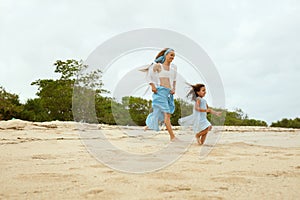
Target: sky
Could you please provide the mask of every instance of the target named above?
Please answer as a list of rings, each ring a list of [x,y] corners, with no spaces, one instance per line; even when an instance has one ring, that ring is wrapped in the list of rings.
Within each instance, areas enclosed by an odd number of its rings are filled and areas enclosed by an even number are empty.
[[[172,30],[188,37],[201,46],[213,61],[222,80],[226,99],[226,108],[230,110],[241,108],[249,117],[265,121],[269,124],[283,118],[291,118],[300,117],[300,94],[299,90],[300,66],[300,44],[299,40],[300,30],[300,3],[296,0],[274,1],[260,0],[213,0],[209,1],[195,0],[184,1],[180,0],[155,0],[151,1],[131,0],[91,0],[87,1],[79,0],[70,1],[28,0],[24,1],[10,0],[0,0],[0,84],[9,92],[18,94],[22,103],[30,98],[34,98],[38,88],[29,84],[38,79],[59,78],[54,72],[53,63],[57,60],[74,59],[85,60],[96,47],[112,37],[127,31],[145,28],[156,28]],[[111,84],[106,77],[106,87]],[[153,58],[145,57],[146,63]]]

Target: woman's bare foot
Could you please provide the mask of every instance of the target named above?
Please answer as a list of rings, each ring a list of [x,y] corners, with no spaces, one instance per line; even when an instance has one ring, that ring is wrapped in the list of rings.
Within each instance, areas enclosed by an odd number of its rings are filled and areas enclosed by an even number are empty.
[[[170,138],[171,143],[172,142],[176,142],[180,141],[178,138],[174,136],[173,138]]]
[[[145,126],[144,129],[144,131],[148,130],[148,126]]]

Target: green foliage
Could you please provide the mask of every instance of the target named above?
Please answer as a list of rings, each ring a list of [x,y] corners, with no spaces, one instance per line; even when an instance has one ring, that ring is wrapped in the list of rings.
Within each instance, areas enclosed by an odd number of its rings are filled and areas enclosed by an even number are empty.
[[[290,119],[283,118],[282,120],[275,122],[274,121],[271,125],[271,127],[278,127],[293,128],[300,128],[300,118]]]
[[[112,110],[114,110],[114,114],[122,119],[120,116],[121,116],[123,112],[120,109],[120,105],[111,98],[107,97],[103,97],[99,95],[99,96],[96,97],[95,102],[95,106],[97,117],[99,123],[114,125],[116,124],[116,123]]]
[[[26,113],[27,118],[45,121],[52,120],[70,121],[73,120],[72,103],[73,92],[74,86],[82,88],[79,91],[81,92],[79,96],[81,99],[79,102],[75,95],[74,100],[79,103],[76,111],[78,115],[79,114],[86,115],[82,117],[87,122],[96,122],[90,119],[90,114],[92,113],[87,113],[87,111],[91,110],[91,105],[94,106],[94,101],[88,103],[81,98],[89,98],[91,93],[94,95],[94,93],[99,94],[105,90],[100,89],[103,85],[101,79],[101,72],[98,70],[89,72],[85,72],[88,66],[83,65],[82,61],[71,60],[63,61],[58,60],[54,64],[56,67],[55,72],[61,74],[60,79],[56,80],[49,79],[37,80],[31,84],[38,86],[38,90],[37,94],[39,98],[36,101],[42,110],[40,110],[41,114],[35,110],[30,109],[32,111]],[[35,117],[31,116],[33,112],[39,117]],[[87,120],[85,117],[89,117]]]
[[[126,118],[126,114],[127,113],[129,113],[129,114],[127,118],[132,119],[126,122],[129,123],[126,125],[137,125],[144,126],[146,118],[149,113],[150,107],[151,107],[151,103],[148,101],[139,97],[134,97],[130,96],[129,98],[128,96],[122,98],[122,105],[124,109],[127,112],[125,113],[124,114]]]
[[[190,104],[182,99],[176,99],[174,100],[175,106],[175,110],[171,117],[171,124],[177,126],[179,125],[178,122],[179,119],[184,116],[188,116],[188,115],[192,114],[193,105],[191,104]]]
[[[246,115],[241,109],[237,109],[234,111],[228,111],[226,112],[226,116],[224,125],[227,126],[267,126],[267,123],[264,121],[252,119],[248,119],[247,113]]]
[[[43,106],[40,98],[37,98],[33,99],[28,99],[24,105],[24,108],[22,112],[21,113],[21,119],[23,119],[29,121],[50,121],[49,115],[46,110]]]
[[[149,110],[151,106],[151,101],[146,100],[138,97],[123,97],[121,104],[114,99],[107,97],[97,96],[95,101],[97,117],[99,123],[102,123],[116,125],[114,124],[121,125],[134,125],[145,126],[145,120],[148,114],[149,114]]]
[[[39,80],[33,83],[34,85],[38,85],[40,90],[36,93],[39,97],[39,104],[40,102],[42,108],[45,110],[42,111],[48,114],[48,115],[45,120],[66,120],[68,121],[73,120],[72,109],[72,96],[73,92],[74,80],[49,80],[45,79],[47,80]]]
[[[79,71],[84,67],[82,63],[82,61],[70,60],[63,61],[59,60],[57,60],[54,64],[55,68],[56,66],[55,73],[60,73],[61,75],[60,80],[64,80],[73,79],[71,78],[78,74]]]
[[[23,109],[21,104],[19,101],[19,96],[15,94],[12,94],[8,92],[2,87],[0,85],[0,120],[9,120],[13,118],[19,118],[22,110]]]

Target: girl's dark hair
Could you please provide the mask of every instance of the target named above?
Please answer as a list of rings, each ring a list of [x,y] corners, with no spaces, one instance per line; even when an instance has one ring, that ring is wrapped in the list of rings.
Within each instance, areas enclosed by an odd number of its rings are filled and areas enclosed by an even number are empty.
[[[202,87],[206,87],[205,86],[204,84],[194,84],[196,85],[187,84],[191,87],[193,88],[188,92],[187,97],[191,96],[191,99],[195,101],[196,101],[196,99],[198,96],[197,92],[201,90]]]

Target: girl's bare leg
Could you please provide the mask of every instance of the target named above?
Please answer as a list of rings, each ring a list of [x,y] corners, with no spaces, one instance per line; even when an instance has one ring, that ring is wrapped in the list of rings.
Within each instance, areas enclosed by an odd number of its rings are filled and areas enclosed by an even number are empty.
[[[204,144],[201,142],[202,137],[207,134],[208,130],[206,129],[196,134],[195,136],[199,145],[200,145]]]
[[[170,136],[170,140],[171,140],[175,139],[175,135],[174,134],[171,126],[170,117],[171,115],[168,113],[164,113],[164,122],[168,131],[168,132]]]
[[[202,134],[201,140],[201,144],[204,144],[207,134],[207,133],[203,135]]]
[[[205,134],[201,136],[201,144],[204,144],[207,134],[212,128],[212,126],[209,126],[207,129],[207,130],[206,134]]]
[[[212,127],[210,125],[209,127],[202,131],[196,134],[196,137],[198,144],[202,145],[204,142],[206,138],[207,133],[211,130]]]

